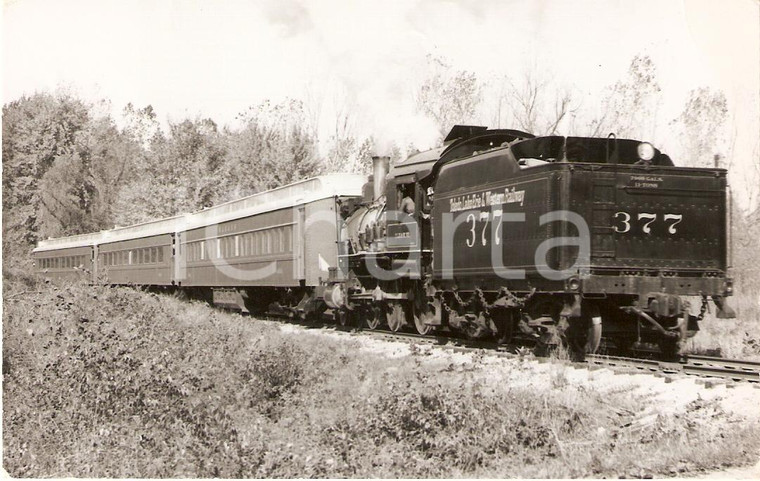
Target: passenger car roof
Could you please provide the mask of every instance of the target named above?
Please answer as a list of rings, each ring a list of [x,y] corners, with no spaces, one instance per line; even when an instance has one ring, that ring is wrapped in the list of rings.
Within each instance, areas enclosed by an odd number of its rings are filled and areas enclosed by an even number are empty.
[[[39,252],[79,247],[86,247],[120,241],[174,233],[207,226],[270,211],[277,210],[336,196],[362,196],[362,187],[366,182],[366,176],[342,173],[319,176],[221,204],[200,211],[123,227],[87,234],[41,240],[32,252]]]

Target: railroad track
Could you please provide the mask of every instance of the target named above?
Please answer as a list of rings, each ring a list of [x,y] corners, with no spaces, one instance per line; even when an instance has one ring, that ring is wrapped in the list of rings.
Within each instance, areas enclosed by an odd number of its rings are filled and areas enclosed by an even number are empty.
[[[595,354],[589,354],[583,363],[573,363],[595,366],[605,366],[613,368],[621,368],[646,372],[654,374],[695,376],[705,378],[721,379],[740,382],[760,383],[760,362],[735,360],[713,357],[690,355],[677,362],[662,361],[658,360]],[[443,336],[421,336],[417,334],[377,330],[373,331],[361,330],[359,332],[398,341],[415,342],[440,346],[455,351],[467,352],[477,350],[484,350],[488,354],[503,357],[516,357],[520,354],[514,353],[519,347],[488,342],[471,341]]]
[[[735,380],[742,380],[756,383],[760,382],[760,362],[734,360],[705,356],[688,356],[684,371],[688,374],[705,376],[707,377],[714,376],[727,378]]]
[[[696,376],[701,378],[718,379],[740,382],[760,383],[760,362],[736,360],[708,356],[688,355],[677,361],[664,361],[653,359],[628,357],[602,354],[588,354],[583,362],[573,362],[574,365],[602,366],[616,369],[674,376]],[[468,352],[481,351],[488,355],[503,357],[518,357],[520,349],[524,350],[525,346],[499,344],[494,342],[470,340],[444,335],[431,335],[423,336],[416,333],[378,329],[374,330],[317,322],[300,322],[291,320],[291,322],[307,327],[316,328],[329,328],[343,332],[348,332],[382,338],[395,341],[433,345],[456,352]]]
[[[655,373],[695,376],[705,378],[728,379],[726,380],[760,383],[760,362],[733,360],[714,357],[688,355],[676,362],[661,361],[657,360],[600,355],[586,355],[586,364],[595,365],[637,369],[636,370]]]

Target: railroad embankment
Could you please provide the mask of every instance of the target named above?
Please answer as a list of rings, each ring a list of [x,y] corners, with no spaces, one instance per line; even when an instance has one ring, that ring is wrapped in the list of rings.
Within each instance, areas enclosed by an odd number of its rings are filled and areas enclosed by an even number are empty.
[[[132,289],[42,284],[22,276],[6,276],[3,287],[3,386],[4,468],[13,477],[517,477],[528,478],[692,475],[726,466],[754,464],[760,455],[760,427],[755,406],[741,407],[760,399],[760,390],[747,386],[712,391],[690,380],[669,383],[653,376],[629,376],[570,368],[560,363],[538,363],[530,359],[499,359],[443,352],[424,346],[390,344],[350,335],[332,335],[224,313],[199,303]]]

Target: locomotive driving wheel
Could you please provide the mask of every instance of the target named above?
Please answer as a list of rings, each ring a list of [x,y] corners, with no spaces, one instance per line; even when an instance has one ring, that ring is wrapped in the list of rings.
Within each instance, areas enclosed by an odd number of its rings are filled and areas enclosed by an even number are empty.
[[[334,312],[334,318],[337,323],[344,327],[347,327],[351,325],[352,312],[345,308],[340,308]]]
[[[419,309],[413,308],[413,316],[416,329],[420,335],[426,335],[433,331],[434,327],[433,323],[430,321],[434,321],[436,316],[436,306],[432,303],[427,303],[423,308]]]
[[[426,335],[431,332],[433,326],[428,325],[424,323],[424,319],[416,313],[413,315],[414,319],[415,328],[420,335]]]
[[[364,313],[365,323],[367,327],[371,330],[376,330],[381,324],[385,323],[386,315],[384,306],[377,302],[369,306]]]
[[[401,304],[395,302],[391,304],[390,311],[387,316],[387,323],[390,330],[394,332],[398,332],[406,323],[404,310]]]

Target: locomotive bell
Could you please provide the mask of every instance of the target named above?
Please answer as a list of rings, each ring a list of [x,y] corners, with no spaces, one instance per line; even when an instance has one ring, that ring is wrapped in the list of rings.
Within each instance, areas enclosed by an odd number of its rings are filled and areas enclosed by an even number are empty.
[[[386,156],[372,156],[373,166],[373,200],[376,201],[384,194],[386,185],[386,178],[389,168],[390,158]]]

